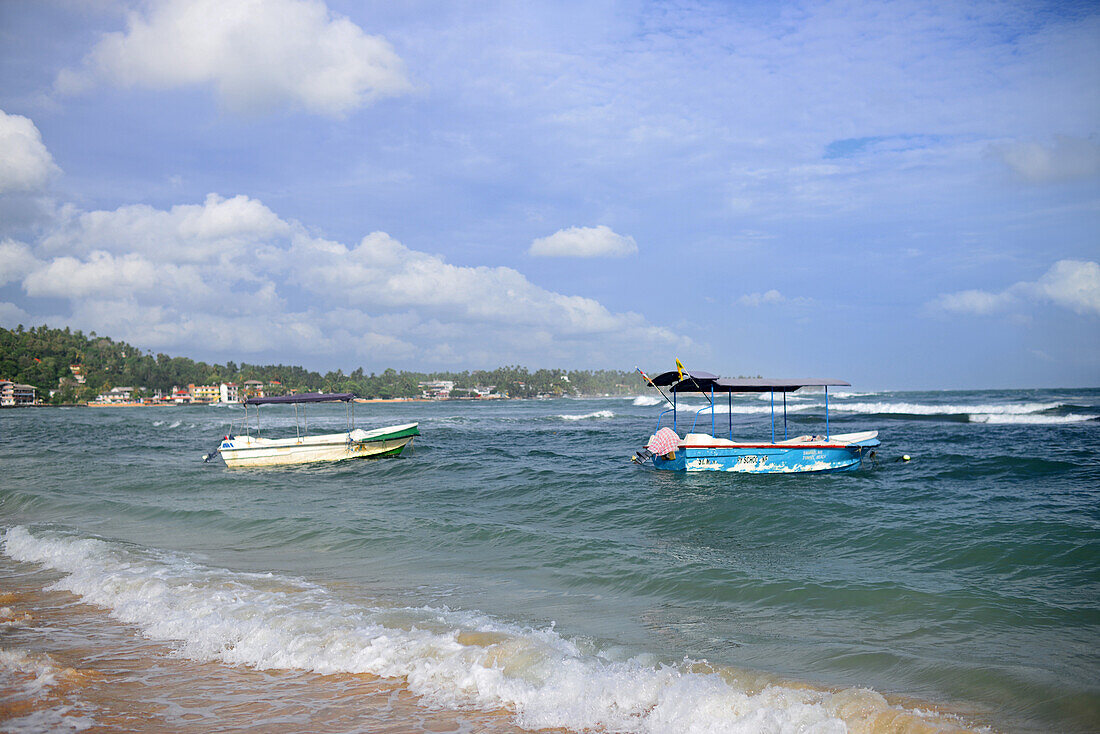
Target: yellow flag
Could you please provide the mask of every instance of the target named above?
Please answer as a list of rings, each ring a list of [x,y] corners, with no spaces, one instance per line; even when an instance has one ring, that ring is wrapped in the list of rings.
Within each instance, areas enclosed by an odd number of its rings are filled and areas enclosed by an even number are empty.
[[[683,379],[684,366],[677,357],[675,360],[678,372],[679,379]]]

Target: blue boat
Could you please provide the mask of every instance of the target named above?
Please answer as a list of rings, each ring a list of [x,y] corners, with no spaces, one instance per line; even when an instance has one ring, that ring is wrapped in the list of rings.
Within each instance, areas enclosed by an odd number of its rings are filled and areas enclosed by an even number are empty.
[[[860,468],[864,458],[873,457],[875,447],[880,445],[877,431],[869,431],[832,435],[829,428],[828,390],[829,386],[851,386],[848,382],[838,380],[804,379],[723,378],[709,373],[679,369],[663,373],[652,379],[641,373],[648,383],[659,390],[671,406],[659,415],[656,429],[643,450],[635,454],[634,461],[640,463],[651,461],[655,469],[688,472],[711,471],[769,474],[774,473],[816,473],[850,471]],[[771,393],[771,441],[739,441],[733,437],[732,398],[734,393]],[[788,437],[786,395],[803,387],[823,387],[825,396],[825,433],[821,435],[803,435]],[[710,403],[696,412],[691,428],[681,438],[677,418],[677,399],[680,394],[702,394]],[[728,398],[728,436],[720,437],[715,413],[716,402],[724,394]],[[776,410],[776,392],[782,396],[782,440],[777,440]],[[696,432],[699,423],[709,412],[710,434]],[[671,426],[661,427],[662,420],[671,413]],[[665,395],[663,387],[668,387],[672,397]]]

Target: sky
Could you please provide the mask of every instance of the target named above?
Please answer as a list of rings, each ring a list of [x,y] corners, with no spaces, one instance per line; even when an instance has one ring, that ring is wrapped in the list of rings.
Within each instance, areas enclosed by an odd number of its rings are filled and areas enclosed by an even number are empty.
[[[1087,2],[460,2],[305,0],[14,0],[0,3],[0,327],[43,324],[97,332],[151,351],[212,361],[300,364],[313,369],[437,371],[524,366],[662,371],[678,357],[686,366],[719,374],[841,378],[868,390],[1100,386],[1100,4]]]

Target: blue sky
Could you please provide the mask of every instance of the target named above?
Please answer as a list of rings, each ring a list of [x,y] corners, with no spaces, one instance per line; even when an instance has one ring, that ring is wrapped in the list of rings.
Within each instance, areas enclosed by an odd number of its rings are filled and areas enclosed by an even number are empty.
[[[442,370],[501,366],[663,369],[677,356],[689,366],[726,374],[841,377],[865,388],[1100,386],[1100,7],[1093,3],[761,2],[391,3],[296,0],[157,0],[148,2],[48,1],[0,3],[0,325],[48,323],[107,334],[147,349],[211,360],[299,363],[313,368]]]

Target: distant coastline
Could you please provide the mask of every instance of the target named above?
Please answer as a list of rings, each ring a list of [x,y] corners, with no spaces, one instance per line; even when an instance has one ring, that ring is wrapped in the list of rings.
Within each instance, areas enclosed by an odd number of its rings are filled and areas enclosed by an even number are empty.
[[[16,329],[0,329],[0,405],[54,405],[179,403],[238,402],[242,397],[283,395],[299,392],[351,392],[373,402],[424,399],[490,399],[612,395],[635,395],[644,388],[640,377],[633,371],[552,368],[531,370],[522,366],[504,366],[489,370],[469,370],[458,372],[428,372],[400,371],[390,368],[377,373],[358,368],[347,374],[339,369],[322,374],[296,365],[260,365],[232,362],[214,364],[152,352],[90,332],[17,325]],[[9,386],[10,395],[3,392],[3,382]]]

